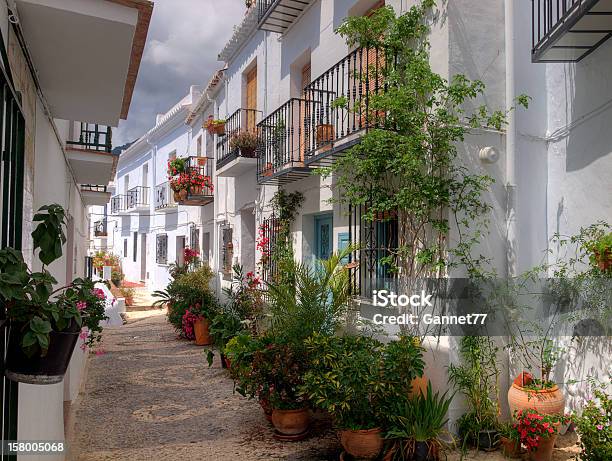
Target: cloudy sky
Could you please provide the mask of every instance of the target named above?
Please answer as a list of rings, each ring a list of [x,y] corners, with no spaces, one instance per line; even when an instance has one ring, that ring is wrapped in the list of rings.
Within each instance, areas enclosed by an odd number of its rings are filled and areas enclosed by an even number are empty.
[[[121,121],[119,127],[113,134],[114,144],[118,146],[138,138],[154,125],[156,114],[165,112],[187,93],[190,85],[194,84],[205,85],[213,73],[223,64],[217,61],[217,54],[232,35],[234,26],[242,20],[245,10],[245,0],[154,0],[155,6],[146,46],[127,122]]]

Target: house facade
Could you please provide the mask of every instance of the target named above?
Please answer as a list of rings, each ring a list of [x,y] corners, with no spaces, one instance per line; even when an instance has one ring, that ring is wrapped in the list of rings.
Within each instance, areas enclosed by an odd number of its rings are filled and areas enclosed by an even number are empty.
[[[41,263],[34,255],[31,233],[34,227],[31,219],[41,206],[55,203],[63,206],[67,217],[66,240],[62,257],[46,268],[62,287],[76,278],[87,276],[90,222],[89,207],[106,205],[110,197],[108,186],[115,174],[118,158],[112,152],[112,128],[127,117],[154,4],[141,0],[91,0],[80,2],[61,0],[50,2],[34,0],[17,0],[0,4],[1,60],[0,78],[2,89],[0,136],[2,152],[0,203],[2,210],[1,245],[21,250],[32,271],[40,271]],[[2,375],[2,420],[3,440],[64,440],[71,423],[68,418],[70,405],[78,394],[84,372],[86,353],[76,348],[64,380],[57,384],[41,386],[11,382]],[[1,332],[3,348],[6,340],[7,329],[3,320]],[[63,453],[48,458],[64,459]],[[98,65],[93,65],[87,59],[94,59]],[[38,458],[21,456],[22,460]]]

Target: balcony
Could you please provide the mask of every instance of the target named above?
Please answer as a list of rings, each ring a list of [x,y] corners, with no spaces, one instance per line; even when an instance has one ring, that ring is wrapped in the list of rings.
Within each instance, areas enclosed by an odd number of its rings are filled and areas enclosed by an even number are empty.
[[[257,165],[257,180],[259,184],[281,184],[297,180],[310,175],[312,170],[304,165],[304,157],[306,148],[310,143],[311,132],[309,127],[310,117],[310,103],[304,99],[292,98],[258,124],[258,133],[259,141]]]
[[[110,204],[111,206],[111,214],[118,215],[125,214],[127,210],[126,205],[127,201],[126,199],[127,195],[116,195],[111,198]]]
[[[108,184],[112,179],[115,173],[118,161],[118,155],[112,154],[112,132],[110,127],[105,127],[93,124],[80,123],[76,140],[66,142],[66,151],[68,160],[75,175],[77,182],[84,184]]]
[[[131,212],[140,212],[149,211],[149,187],[138,186],[128,190],[125,196],[126,202],[126,211]]]
[[[187,158],[186,172],[192,184],[188,189],[185,198],[181,198],[178,204],[186,206],[204,206],[214,201],[214,188],[212,183],[213,169],[213,159],[206,157],[192,157]],[[199,185],[203,183],[205,185]]]
[[[370,109],[370,98],[385,91],[384,77],[387,61],[382,53],[377,50],[360,48],[352,52],[317,78],[305,90],[305,97],[309,103],[307,127],[311,127],[312,131],[305,139],[307,143],[305,150],[305,165],[310,166],[326,166],[332,163],[334,157],[357,142],[364,131],[377,126],[381,126],[384,121],[384,113],[378,113]]]
[[[532,0],[532,59],[533,63],[558,62],[578,62],[588,55],[612,36],[612,2],[608,0]]]
[[[106,220],[102,220],[100,221],[96,221],[94,224],[94,237],[99,238],[104,238],[108,237],[107,222]]]
[[[246,147],[243,145],[245,140],[249,142],[249,136],[253,137],[256,141],[257,134],[256,125],[260,121],[262,112],[251,109],[238,109],[226,120],[225,131],[225,135],[220,138],[217,144],[217,151],[216,168],[217,176],[224,177],[237,177],[249,170],[255,169],[257,162],[255,145],[251,150],[251,146]]]
[[[170,186],[170,182],[167,181],[155,187],[154,201],[154,205],[155,211],[163,212],[167,212],[171,211],[176,210],[178,206],[178,202],[174,200],[174,193]]]
[[[258,14],[258,25],[259,29],[275,32],[284,33],[297,19],[314,0],[257,0]]]
[[[106,186],[101,185],[97,185],[83,184],[81,187],[81,195],[86,206],[103,206],[107,204],[111,197],[111,195]]]

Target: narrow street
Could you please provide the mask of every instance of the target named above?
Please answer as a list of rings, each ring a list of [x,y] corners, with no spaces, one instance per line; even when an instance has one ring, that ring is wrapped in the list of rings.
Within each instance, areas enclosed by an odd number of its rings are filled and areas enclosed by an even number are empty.
[[[314,425],[311,437],[302,442],[290,443],[276,441],[272,436],[273,429],[266,420],[259,405],[232,392],[232,382],[227,372],[220,368],[218,358],[210,369],[204,354],[205,348],[194,346],[192,342],[179,340],[165,318],[165,311],[153,310],[129,313],[131,318],[125,326],[104,330],[103,355],[91,355],[83,390],[73,409],[69,460],[89,461],[96,460],[267,460],[318,460],[337,459],[340,446],[328,423],[321,421]]]

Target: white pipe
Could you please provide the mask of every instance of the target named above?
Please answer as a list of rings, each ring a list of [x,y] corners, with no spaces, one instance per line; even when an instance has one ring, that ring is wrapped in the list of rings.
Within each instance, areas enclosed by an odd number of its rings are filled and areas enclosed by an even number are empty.
[[[516,175],[516,129],[515,112],[512,108],[515,101],[515,34],[514,24],[515,10],[515,2],[511,0],[505,0],[505,47],[506,69],[506,110],[508,114],[507,118],[506,135],[506,190],[507,194],[506,213],[507,277],[517,276],[517,233],[516,198],[517,194]]]

